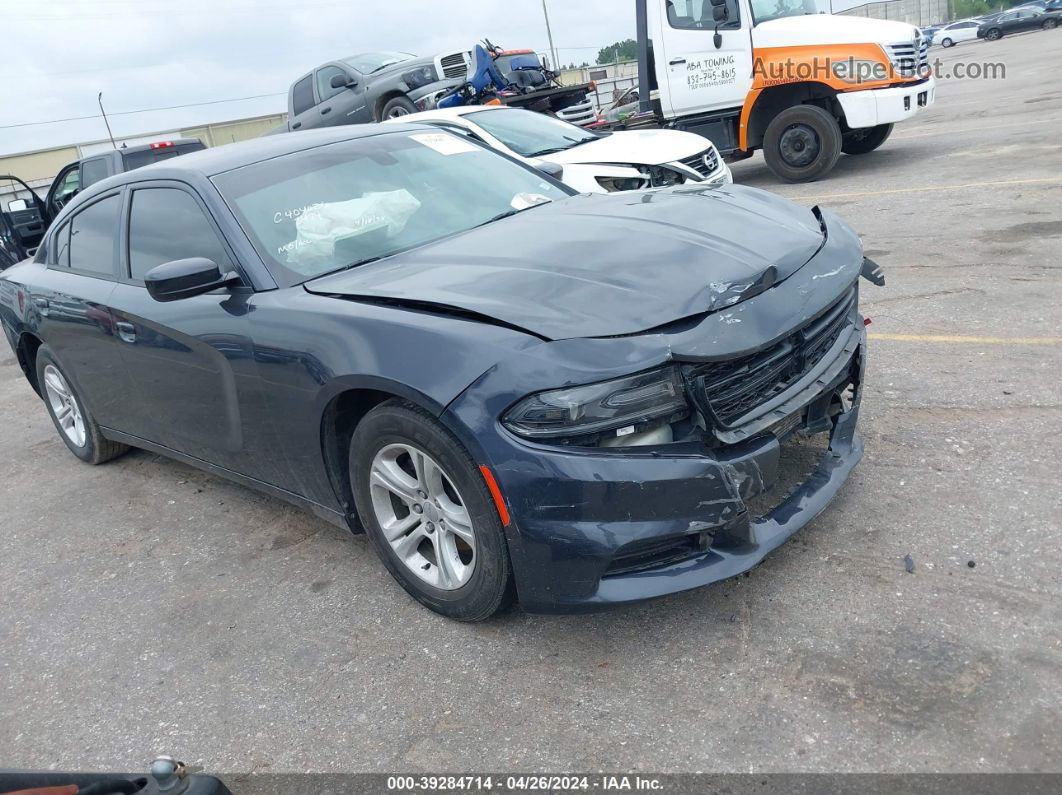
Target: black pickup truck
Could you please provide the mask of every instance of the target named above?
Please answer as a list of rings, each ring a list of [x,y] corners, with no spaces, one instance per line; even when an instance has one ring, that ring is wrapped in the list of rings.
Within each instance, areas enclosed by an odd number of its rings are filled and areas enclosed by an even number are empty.
[[[16,176],[0,175],[0,180],[9,180],[19,183],[32,197],[28,200],[10,202],[7,209],[0,207],[0,270],[32,254],[50,223],[66,203],[84,188],[110,176],[193,151],[204,149],[205,145],[197,138],[167,140],[129,147],[124,147],[83,158],[67,165],[57,174],[43,202],[28,185]]]

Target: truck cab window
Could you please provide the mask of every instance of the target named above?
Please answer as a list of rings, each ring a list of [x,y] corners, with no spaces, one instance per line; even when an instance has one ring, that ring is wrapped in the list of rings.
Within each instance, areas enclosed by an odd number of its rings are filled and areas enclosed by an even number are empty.
[[[103,157],[83,161],[81,165],[81,188],[87,187],[109,176],[109,171],[107,160]]]
[[[666,7],[667,15],[670,26],[677,29],[714,31],[716,26],[713,14],[713,7],[710,0],[668,0]],[[726,5],[729,13],[725,26],[734,27],[740,22],[740,15],[738,3],[728,1]]]
[[[334,88],[330,85],[331,79],[337,75],[347,79],[348,75],[341,69],[335,66],[326,66],[317,70],[316,76],[318,93],[322,102],[346,90],[344,87]]]
[[[313,107],[315,103],[313,93],[312,76],[308,75],[300,80],[294,85],[292,98],[294,115],[299,115]]]
[[[80,173],[77,164],[60,176],[62,181],[54,193],[52,211],[56,212],[64,206],[80,189]]]

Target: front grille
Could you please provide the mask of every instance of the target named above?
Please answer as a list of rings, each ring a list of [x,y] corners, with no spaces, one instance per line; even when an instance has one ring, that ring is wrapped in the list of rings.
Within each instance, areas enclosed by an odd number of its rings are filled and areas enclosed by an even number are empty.
[[[692,368],[689,374],[698,392],[704,399],[717,420],[731,427],[770,400],[782,394],[818,364],[850,324],[850,314],[856,300],[856,291],[853,287],[823,314],[764,351],[737,359],[709,363]]]
[[[707,149],[694,155],[679,160],[678,162],[695,171],[703,177],[708,177],[719,169],[719,156],[714,146]]]
[[[567,122],[581,126],[596,121],[597,115],[592,104],[588,98],[580,103],[571,105],[556,113],[557,117]]]
[[[924,37],[903,43],[887,45],[886,50],[895,69],[902,77],[912,77],[921,76],[928,67],[928,41]]]
[[[444,78],[449,79],[463,79],[467,77],[468,69],[465,52],[458,52],[447,55],[441,57],[440,64]]]

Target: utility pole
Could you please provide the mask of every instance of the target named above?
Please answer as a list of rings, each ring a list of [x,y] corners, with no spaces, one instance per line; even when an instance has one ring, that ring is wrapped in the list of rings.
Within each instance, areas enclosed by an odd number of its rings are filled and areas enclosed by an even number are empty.
[[[553,61],[552,67],[554,71],[559,70],[559,63],[553,39],[550,25],[546,0],[542,0],[542,4],[550,50]]]
[[[98,102],[108,133],[108,135],[114,149],[117,150],[117,148],[102,102],[102,90],[98,95]]]

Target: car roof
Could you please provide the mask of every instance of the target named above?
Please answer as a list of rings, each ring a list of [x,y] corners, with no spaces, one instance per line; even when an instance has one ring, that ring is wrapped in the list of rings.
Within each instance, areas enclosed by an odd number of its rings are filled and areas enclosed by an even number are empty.
[[[404,131],[402,125],[389,125],[386,129],[377,124],[334,127],[264,136],[249,140],[196,151],[148,165],[102,181],[112,185],[119,181],[141,181],[145,178],[156,179],[192,174],[208,177],[273,158],[332,143]],[[406,130],[411,131],[419,129],[411,125]]]

